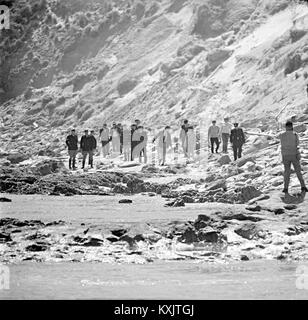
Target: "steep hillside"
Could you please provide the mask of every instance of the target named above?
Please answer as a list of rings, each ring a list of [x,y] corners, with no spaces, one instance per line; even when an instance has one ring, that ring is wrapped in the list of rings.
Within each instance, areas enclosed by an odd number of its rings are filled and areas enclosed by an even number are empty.
[[[2,149],[7,151],[14,149],[34,154],[49,146],[60,152],[65,147],[61,141],[63,133],[72,126],[82,129],[86,127],[99,128],[103,122],[120,121],[130,121],[138,117],[150,126],[169,124],[176,127],[181,119],[189,118],[195,121],[203,120],[205,126],[213,119],[226,115],[239,119],[244,126],[268,128],[276,121],[275,117],[282,108],[286,107],[280,115],[280,120],[294,113],[302,113],[306,107],[305,85],[308,77],[308,5],[281,0],[159,0],[153,1],[61,0],[11,1],[3,1],[11,7],[11,29],[0,31],[0,109]]]

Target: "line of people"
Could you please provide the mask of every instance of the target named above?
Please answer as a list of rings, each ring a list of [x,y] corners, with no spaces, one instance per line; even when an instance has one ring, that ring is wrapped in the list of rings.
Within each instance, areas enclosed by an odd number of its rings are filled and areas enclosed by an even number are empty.
[[[157,145],[156,152],[157,150],[160,165],[165,165],[166,161],[167,152],[172,149],[173,145],[170,126],[166,126],[160,130],[157,134],[153,134],[150,128],[146,128],[142,125],[140,120],[136,119],[133,124],[129,125],[114,122],[110,128],[104,123],[99,132],[99,141],[101,145],[103,158],[111,156],[111,150],[113,155],[123,155],[124,161],[133,161],[137,158],[141,162],[147,163],[148,159],[147,152],[148,139],[150,134],[153,136],[152,143]],[[230,140],[234,153],[234,161],[242,156],[242,147],[245,142],[245,136],[243,130],[238,125],[238,123],[234,123],[234,129],[229,123],[229,119],[226,118],[223,125],[219,128],[214,120],[208,131],[208,140],[213,154],[215,145],[216,145],[215,153],[218,153],[221,140],[223,141],[223,153],[228,153],[228,141]],[[79,148],[82,154],[82,168],[84,168],[88,156],[89,167],[93,168],[93,155],[97,147],[97,142],[94,131],[85,130],[80,142],[80,146],[78,149],[78,137],[74,128],[66,139],[69,155],[69,169],[76,169],[76,158]],[[200,152],[200,133],[188,120],[184,120],[180,130],[179,140],[181,141],[182,149],[185,157],[189,159],[193,159],[196,152]],[[174,152],[178,154],[178,139],[174,139]]]

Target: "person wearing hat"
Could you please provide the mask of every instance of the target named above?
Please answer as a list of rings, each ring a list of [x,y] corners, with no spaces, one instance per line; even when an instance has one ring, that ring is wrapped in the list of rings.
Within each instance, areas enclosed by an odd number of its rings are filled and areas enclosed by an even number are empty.
[[[229,122],[229,118],[224,118],[224,122],[221,126],[220,131],[220,136],[222,140],[223,146],[223,153],[227,153],[228,151],[228,143],[230,136],[232,128],[232,126]]]
[[[68,148],[69,160],[69,169],[71,169],[75,170],[76,168],[76,158],[78,151],[78,138],[75,129],[72,129],[70,135],[67,136],[66,140],[66,144]]]
[[[243,131],[242,128],[239,127],[237,121],[235,124],[234,122],[234,127],[231,131],[230,137],[230,141],[232,145],[234,156],[234,161],[238,160],[237,159],[242,157],[242,147],[245,142],[245,136]]]

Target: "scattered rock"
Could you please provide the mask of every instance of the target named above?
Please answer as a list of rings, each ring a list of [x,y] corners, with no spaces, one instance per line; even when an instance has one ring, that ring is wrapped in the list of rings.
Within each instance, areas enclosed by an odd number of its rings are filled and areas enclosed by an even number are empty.
[[[252,199],[253,199],[260,196],[262,193],[262,192],[258,190],[253,186],[244,186],[246,187],[241,187],[236,189],[236,191],[240,193],[240,196],[243,203],[245,203]]]
[[[243,261],[249,261],[249,259],[247,255],[241,255],[240,260]]]
[[[115,230],[111,230],[111,232],[114,236],[119,237],[120,237],[127,233],[127,229],[113,229]]]
[[[8,198],[4,197],[0,197],[0,202],[12,202],[12,200]]]
[[[260,205],[257,205],[253,206],[249,206],[245,208],[246,210],[254,212],[258,212],[262,210],[260,209],[262,209]]]
[[[219,232],[210,227],[206,227],[198,231],[198,237],[199,241],[211,242],[215,242],[214,243],[218,242],[219,236]]]
[[[246,223],[241,226],[235,229],[234,232],[244,238],[250,240],[254,238],[257,234],[259,230],[258,229],[256,225],[252,223]]]
[[[83,243],[83,246],[100,246],[102,245],[104,241],[101,239],[93,237],[89,237],[88,240]]]
[[[222,165],[220,166],[228,164],[232,162],[231,157],[230,159],[229,155],[224,155],[219,159],[218,160],[219,165]]]
[[[215,181],[211,183],[207,186],[207,190],[213,190],[222,189],[226,191],[227,189],[226,181],[224,179],[220,179],[220,180]]]
[[[176,201],[172,201],[170,202],[165,204],[164,206],[169,207],[181,207],[185,206],[185,201],[184,203],[183,199],[179,199],[181,198],[174,200]]]
[[[238,167],[242,167],[243,166],[248,162],[256,163],[255,162],[255,157],[247,156],[245,157],[243,157],[237,160],[236,163]]]
[[[263,220],[262,218],[254,216],[248,215],[241,213],[236,213],[233,212],[223,215],[223,220],[233,220],[246,221],[250,221],[257,222]]]
[[[45,244],[36,243],[31,245],[30,245],[25,248],[27,252],[28,251],[35,252],[46,251],[48,248],[49,247]]]
[[[0,232],[0,243],[3,242],[7,242],[12,241],[11,236],[9,234],[3,233]]]
[[[129,204],[133,202],[131,199],[122,199],[118,201],[120,202],[118,203],[123,204]]]
[[[297,206],[294,204],[288,204],[283,207],[287,210],[292,210],[297,209]]]
[[[29,158],[25,155],[20,153],[12,153],[14,154],[10,154],[7,158],[7,160],[8,160],[13,164],[17,164],[24,161],[28,159]]]

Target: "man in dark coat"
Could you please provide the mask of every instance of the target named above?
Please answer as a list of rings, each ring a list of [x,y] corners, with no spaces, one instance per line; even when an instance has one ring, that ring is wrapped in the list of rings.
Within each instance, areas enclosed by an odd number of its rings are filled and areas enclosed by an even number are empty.
[[[238,127],[238,123],[234,123],[234,127],[231,131],[230,137],[230,141],[232,145],[234,156],[234,161],[235,161],[242,156],[242,147],[245,142],[245,136],[243,131],[242,128]]]
[[[71,130],[71,134],[67,136],[66,140],[66,144],[68,148],[69,158],[69,169],[71,169],[75,170],[76,168],[76,158],[78,151],[78,138],[74,128]]]
[[[97,144],[96,140],[94,136],[94,131],[91,131],[91,133],[89,136],[88,130],[85,130],[85,134],[82,137],[80,143],[80,147],[83,157],[82,165],[82,169],[84,169],[87,156],[89,156],[89,164],[93,169],[93,153],[97,146]]]

